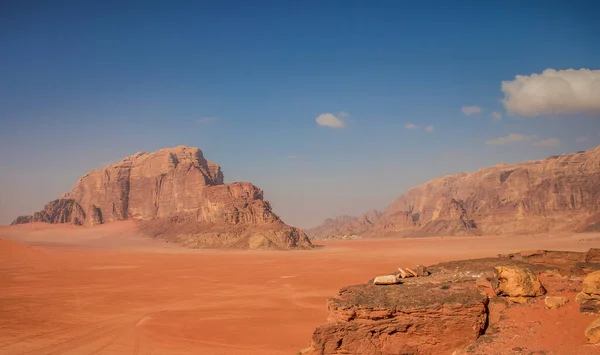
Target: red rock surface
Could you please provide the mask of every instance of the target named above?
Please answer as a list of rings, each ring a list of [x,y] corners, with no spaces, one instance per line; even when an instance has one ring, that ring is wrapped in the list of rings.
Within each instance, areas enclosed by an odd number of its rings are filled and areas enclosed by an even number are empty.
[[[486,353],[499,347],[487,347],[490,337],[506,338],[499,329],[508,326],[501,320],[501,315],[515,307],[543,308],[543,297],[532,297],[523,305],[515,305],[510,298],[488,292],[481,280],[489,275],[493,282],[493,268],[500,266],[511,269],[527,270],[537,277],[541,278],[552,296],[572,295],[581,284],[576,271],[584,258],[598,251],[593,249],[585,253],[568,252],[572,257],[563,259],[565,252],[543,251],[490,258],[474,259],[441,263],[430,267],[431,276],[405,279],[402,284],[388,285],[374,285],[371,281],[361,285],[349,286],[341,289],[337,297],[328,300],[329,316],[326,323],[316,328],[309,348],[303,350],[302,354],[323,355],[360,354],[365,355],[426,354],[455,354]],[[504,275],[512,282],[521,282],[525,287],[530,281]],[[600,264],[586,263],[591,270],[600,269]],[[506,353],[512,353],[505,342],[500,349]],[[576,313],[573,317],[579,322],[584,318]],[[572,354],[582,354],[579,349],[574,352],[562,352]],[[539,343],[537,349],[547,353]],[[528,347],[535,342],[527,342]],[[561,344],[554,346],[564,348]],[[490,309],[490,298],[493,302]]]
[[[80,178],[74,188],[59,199],[51,202],[32,216],[20,216],[12,224],[35,222],[68,223],[79,225],[93,225],[130,219],[140,221],[143,232],[151,236],[165,238],[192,247],[270,248],[281,249],[304,247],[311,247],[311,243],[302,231],[287,225],[273,212],[269,203],[263,199],[263,191],[251,183],[241,182],[226,184],[220,166],[205,159],[200,149],[187,147],[166,148],[153,153],[138,153],[110,166],[89,172]]]
[[[512,165],[500,165],[483,168],[473,173],[462,173],[438,178],[409,190],[390,205],[382,217],[360,234],[364,236],[414,236],[515,234],[538,233],[553,231],[594,231],[600,229],[600,146],[591,150],[551,157],[538,161],[529,161]],[[327,234],[343,234],[348,225],[341,223],[334,230],[326,229]],[[325,228],[318,227],[312,230],[320,231]],[[318,233],[313,233],[316,238],[323,235]]]

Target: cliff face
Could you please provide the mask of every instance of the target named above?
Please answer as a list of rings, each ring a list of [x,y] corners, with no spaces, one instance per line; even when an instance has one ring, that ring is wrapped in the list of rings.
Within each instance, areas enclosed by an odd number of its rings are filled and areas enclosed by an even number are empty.
[[[250,183],[240,183],[224,184],[220,166],[205,159],[199,148],[179,147],[160,150],[152,154],[138,153],[110,166],[90,172],[80,178],[74,188],[59,199],[51,202],[41,211],[31,216],[20,216],[12,224],[35,222],[60,223],[72,223],[78,225],[92,225],[129,219],[138,220],[145,234],[166,238],[194,247],[227,247],[246,248],[257,247],[282,248],[311,247],[310,241],[302,231],[286,225],[272,212],[270,204],[263,200],[263,191]]]
[[[536,233],[541,232],[565,230],[577,231],[592,230],[597,227],[600,214],[600,146],[588,151],[550,157],[540,161],[530,161],[512,165],[500,165],[484,168],[472,173],[464,173],[438,178],[409,190],[389,206],[382,217],[375,222],[372,227],[360,234],[364,236],[414,236]]]

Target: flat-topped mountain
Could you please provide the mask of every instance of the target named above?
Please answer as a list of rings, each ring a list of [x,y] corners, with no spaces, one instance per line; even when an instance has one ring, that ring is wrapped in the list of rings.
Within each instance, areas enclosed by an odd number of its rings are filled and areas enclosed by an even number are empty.
[[[175,148],[162,149],[153,153],[138,153],[107,167],[89,172],[81,177],[71,191],[66,193],[60,198],[49,203],[40,211],[31,216],[20,216],[11,224],[18,224],[31,222],[68,223],[87,226],[130,219],[138,221],[142,232],[147,235],[164,238],[192,247],[262,248],[283,249],[312,246],[308,238],[301,230],[287,225],[273,212],[269,203],[263,199],[263,191],[249,182],[224,183],[224,177],[219,165],[205,159],[201,150],[197,148],[180,146]]]
[[[359,234],[366,237],[411,236],[415,237],[426,236],[535,233],[553,231],[592,231],[600,229],[600,146],[586,151],[550,157],[540,161],[529,161],[512,165],[503,164],[484,168],[471,173],[463,173],[441,177],[411,189],[394,201],[377,220]],[[347,223],[339,223],[334,230],[330,228],[332,224],[329,219],[320,226],[306,231],[315,239],[343,233],[357,220],[349,219]]]

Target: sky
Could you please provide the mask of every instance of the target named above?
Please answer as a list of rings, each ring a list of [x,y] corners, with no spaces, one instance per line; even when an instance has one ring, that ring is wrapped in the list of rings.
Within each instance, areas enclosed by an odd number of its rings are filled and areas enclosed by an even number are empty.
[[[9,224],[17,215],[30,214],[72,188],[79,176],[138,152],[184,145],[200,147],[208,159],[221,165],[227,182],[250,181],[264,190],[276,213],[287,223],[304,228],[315,226],[326,218],[344,214],[353,215],[384,208],[408,189],[438,176],[588,149],[600,145],[600,25],[600,3],[589,1],[422,1],[418,2],[374,1],[4,1],[0,5],[0,224]]]

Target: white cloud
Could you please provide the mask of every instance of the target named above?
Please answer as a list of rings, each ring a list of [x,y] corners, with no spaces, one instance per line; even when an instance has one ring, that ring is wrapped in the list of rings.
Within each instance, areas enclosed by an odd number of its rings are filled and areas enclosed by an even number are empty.
[[[325,113],[321,114],[316,117],[316,121],[318,125],[323,126],[334,128],[344,128],[345,126],[344,122],[333,114],[331,113]]]
[[[502,118],[502,114],[499,112],[493,112],[492,111],[491,116],[494,120],[501,120]]]
[[[435,128],[433,127],[435,126],[429,125],[425,127],[425,130],[428,132],[433,132]]]
[[[497,138],[498,139],[491,140],[487,140],[484,144],[491,145],[502,145],[511,143],[515,142],[519,142],[536,140],[538,139],[536,135],[529,136],[518,134],[514,134],[514,133],[506,136]]]
[[[533,143],[533,145],[537,146],[548,147],[552,147],[560,145],[561,141],[559,139],[555,138],[547,138],[549,139],[540,140]]]
[[[466,115],[470,115],[477,114],[481,113],[482,110],[481,107],[477,106],[463,106],[462,108],[462,112]]]
[[[582,113],[587,114],[600,114],[600,70],[578,69],[580,70],[570,69],[563,70],[545,69],[542,74],[522,75],[517,75],[513,81],[502,81],[501,89],[505,96],[502,101],[507,111],[523,116],[553,115]]]
[[[576,138],[576,142],[579,142],[580,143],[588,141],[588,137],[586,136],[581,136],[583,137],[578,137]]]
[[[338,113],[338,117],[344,118],[349,116],[349,114],[345,111],[341,111]]]
[[[407,129],[417,129],[418,127],[418,126],[412,123],[407,123],[404,127]]]

